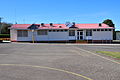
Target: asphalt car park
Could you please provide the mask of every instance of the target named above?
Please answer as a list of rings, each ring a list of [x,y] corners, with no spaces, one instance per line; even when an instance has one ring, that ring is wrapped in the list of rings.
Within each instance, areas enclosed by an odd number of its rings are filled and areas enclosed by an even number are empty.
[[[120,45],[86,45],[66,44],[43,44],[39,43],[35,44],[29,43],[7,43],[3,44],[0,44],[0,79],[3,80],[120,80],[120,64],[119,60],[117,60],[104,56],[100,54],[96,53],[96,51],[104,50],[111,51],[120,51]]]

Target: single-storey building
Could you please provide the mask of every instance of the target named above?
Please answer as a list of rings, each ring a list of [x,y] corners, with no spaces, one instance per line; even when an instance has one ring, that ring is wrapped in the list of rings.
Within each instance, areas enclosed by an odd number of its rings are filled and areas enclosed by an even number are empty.
[[[113,40],[113,33],[114,27],[110,27],[107,25],[102,23],[96,24],[74,24],[76,23],[68,24],[52,24],[54,23],[46,24],[42,23],[40,24],[16,24],[12,25],[10,29],[11,41],[15,42],[18,41],[32,41],[34,38],[34,41],[68,41],[85,40],[92,40],[94,42],[105,40],[109,41]]]

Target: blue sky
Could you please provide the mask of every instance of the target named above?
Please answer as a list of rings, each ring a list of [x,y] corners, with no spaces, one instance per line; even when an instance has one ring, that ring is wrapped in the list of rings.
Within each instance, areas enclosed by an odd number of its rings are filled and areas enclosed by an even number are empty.
[[[79,23],[100,23],[104,21],[102,20],[108,19],[112,19],[115,24],[116,24],[116,28],[119,29],[120,23],[120,0],[0,0],[0,17],[1,17],[5,18],[1,21],[12,23],[16,23],[15,22],[22,24],[27,23],[25,24],[39,23],[43,23],[41,22],[48,23],[52,22],[55,23],[64,23],[67,21]]]

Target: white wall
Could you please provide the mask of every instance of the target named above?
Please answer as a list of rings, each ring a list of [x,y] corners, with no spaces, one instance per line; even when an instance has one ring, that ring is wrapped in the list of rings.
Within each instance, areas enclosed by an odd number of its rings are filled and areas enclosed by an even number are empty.
[[[17,30],[11,29],[10,32],[11,41],[17,41]]]
[[[92,34],[92,40],[113,40],[113,31],[93,31]]]
[[[75,40],[75,38],[78,38],[74,36],[72,37],[69,36],[69,32],[68,31],[66,32],[48,32],[48,35],[37,35],[37,31],[34,32],[34,37],[35,41],[52,41],[67,40]],[[113,40],[113,32],[111,31],[93,31],[92,34],[92,40]],[[17,30],[11,29],[10,32],[11,36],[11,40],[14,41],[32,41],[32,31],[28,31],[28,37],[17,37]],[[88,38],[86,37],[86,33],[84,29],[84,39]],[[76,34],[77,36],[77,33]]]
[[[54,41],[65,40],[69,40],[68,32],[48,32],[48,35],[37,35],[37,31],[35,31],[34,34],[34,40],[37,41]],[[17,40],[20,41],[32,41],[32,37],[33,33],[30,31],[28,31],[28,37],[18,37]]]
[[[93,39],[92,36],[86,36],[86,38],[84,39],[88,40],[92,40]]]
[[[37,35],[37,30],[35,34],[36,35],[35,38],[36,41],[48,41],[48,35]]]
[[[69,40],[69,37],[68,32],[48,32],[48,40],[52,41],[56,41],[55,40],[57,41],[62,40]]]
[[[83,30],[84,39],[83,37],[84,40],[89,38],[86,38],[86,30]]]
[[[75,36],[69,36],[69,40],[76,40],[77,37]]]

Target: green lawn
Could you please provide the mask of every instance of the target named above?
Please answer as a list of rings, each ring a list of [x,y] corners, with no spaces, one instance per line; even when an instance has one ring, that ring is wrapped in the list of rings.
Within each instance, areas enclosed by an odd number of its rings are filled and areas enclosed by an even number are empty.
[[[102,53],[108,56],[109,56],[120,59],[120,52],[116,52],[106,51],[96,51],[96,53]]]

